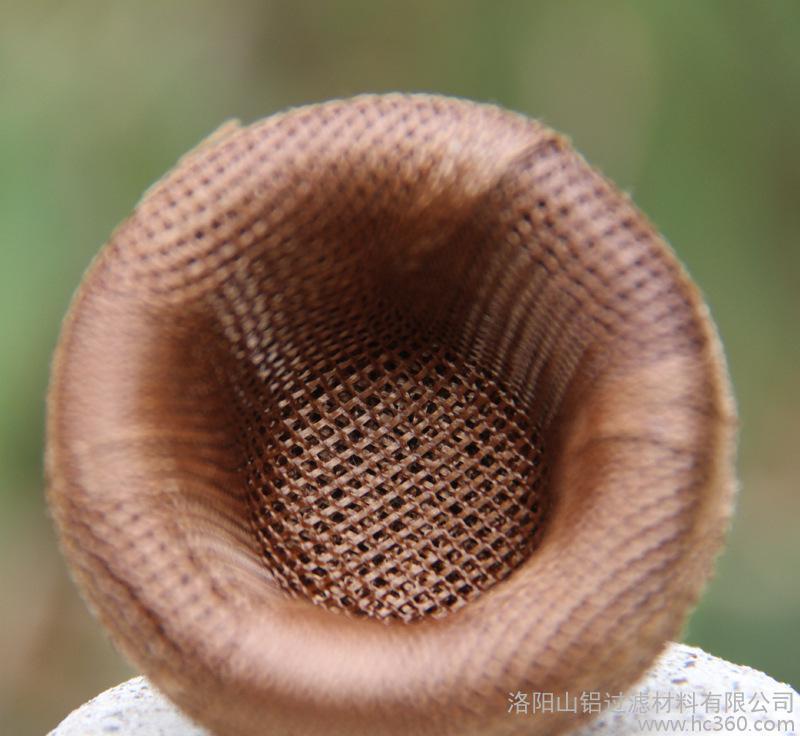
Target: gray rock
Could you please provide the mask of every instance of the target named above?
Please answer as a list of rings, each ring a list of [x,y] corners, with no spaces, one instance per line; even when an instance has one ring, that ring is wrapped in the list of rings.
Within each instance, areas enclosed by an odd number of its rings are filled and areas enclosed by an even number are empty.
[[[573,736],[630,736],[655,733],[794,734],[800,725],[800,696],[792,688],[748,667],[735,665],[710,655],[699,649],[680,644],[671,644],[642,681],[621,698],[611,700],[607,708],[607,694],[572,694],[560,705],[593,711],[597,702],[606,709],[595,720],[573,732]],[[132,736],[209,736],[208,732],[196,725],[160,694],[142,677],[136,677],[99,695],[72,713],[49,736],[106,736],[113,734]],[[509,713],[510,718],[532,718],[537,707],[550,707],[546,701],[538,702],[534,694],[520,694],[518,712]],[[522,708],[525,699],[529,705]]]
[[[107,736],[117,734],[121,736],[209,736],[207,731],[195,724],[152,686],[140,675],[100,694],[73,712],[54,730],[50,732],[50,736]]]

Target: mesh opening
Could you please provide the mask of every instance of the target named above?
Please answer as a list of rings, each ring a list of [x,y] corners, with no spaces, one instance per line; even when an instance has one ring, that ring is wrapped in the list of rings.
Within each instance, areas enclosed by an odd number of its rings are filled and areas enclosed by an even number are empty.
[[[235,448],[231,456],[243,488],[249,555],[255,551],[270,580],[287,593],[350,614],[408,621],[446,615],[513,573],[535,551],[557,499],[551,497],[547,472],[557,464],[558,415],[567,387],[587,384],[611,350],[597,348],[622,336],[635,349],[636,324],[664,324],[664,331],[691,341],[657,310],[680,316],[682,295],[648,293],[661,288],[660,263],[650,227],[626,214],[616,192],[549,134],[528,147],[491,142],[503,155],[489,163],[481,157],[480,137],[492,130],[442,126],[440,144],[452,159],[439,170],[426,159],[427,125],[438,130],[443,121],[424,117],[415,127],[398,111],[355,107],[310,124],[302,136],[264,126],[239,142],[247,151],[270,150],[257,160],[273,166],[244,197],[230,198],[223,184],[204,190],[213,177],[247,177],[253,173],[231,153],[231,172],[214,162],[226,147],[167,182],[129,233],[120,236],[115,269],[156,299],[175,299],[177,315],[188,305],[211,321],[193,338],[206,344],[202,361],[215,376]],[[215,557],[195,550],[232,597],[251,576],[234,567],[223,572]],[[340,153],[330,128],[339,114],[344,128],[361,130]],[[382,128],[397,138],[390,162],[375,162],[370,153],[387,145]],[[284,133],[293,142],[284,155],[278,141]],[[173,219],[183,217],[182,235],[173,235]],[[163,236],[147,229],[161,221]]]
[[[286,592],[346,613],[407,621],[451,612],[510,574],[534,553],[556,504],[547,479],[557,466],[563,397],[591,384],[606,362],[642,352],[641,333],[651,358],[697,348],[698,335],[685,294],[676,288],[655,233],[618,193],[551,134],[512,117],[477,109],[475,125],[463,125],[456,112],[432,114],[424,101],[403,104],[332,106],[331,113],[253,127],[205,152],[202,147],[158,187],[109,246],[105,279],[171,311],[192,343],[203,344],[197,367],[215,378],[222,405],[202,418],[209,430],[224,423],[235,446],[227,460],[237,469],[236,490],[227,480],[195,493],[182,484],[185,503],[226,509],[234,501],[240,529],[220,528],[220,543],[204,540],[184,521],[194,555],[226,596],[254,603],[264,599],[255,590],[265,577]],[[164,402],[148,421],[178,423],[173,397],[159,389]],[[234,552],[227,566],[216,552],[221,545]],[[168,360],[178,386],[182,360]],[[174,339],[176,325],[168,325],[164,340]],[[264,575],[252,574],[254,553]],[[151,382],[164,387],[163,374]]]

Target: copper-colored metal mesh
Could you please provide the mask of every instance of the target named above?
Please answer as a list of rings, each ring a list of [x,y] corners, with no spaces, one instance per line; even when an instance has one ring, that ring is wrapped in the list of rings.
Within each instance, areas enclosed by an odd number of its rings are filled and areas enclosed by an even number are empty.
[[[205,725],[224,733],[294,732],[308,734],[553,734],[570,723],[563,712],[510,722],[506,714],[509,690],[615,692],[631,683],[679,628],[707,577],[729,515],[731,487],[732,404],[714,330],[700,297],[663,240],[625,196],[545,126],[489,106],[426,96],[367,97],[302,109],[245,127],[225,126],[151,189],[91,267],[65,323],[54,365],[48,419],[49,496],[67,555],[81,586],[120,646],[165,691]]]

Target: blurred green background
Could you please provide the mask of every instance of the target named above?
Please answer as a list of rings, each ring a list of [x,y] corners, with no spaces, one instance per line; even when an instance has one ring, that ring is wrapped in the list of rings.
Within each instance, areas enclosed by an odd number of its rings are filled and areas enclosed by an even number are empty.
[[[367,91],[429,91],[492,101],[537,117],[568,135],[584,155],[627,190],[667,237],[706,294],[727,350],[741,414],[740,485],[737,519],[715,579],[688,627],[685,640],[800,687],[800,493],[800,339],[800,3],[795,0],[702,0],[506,2],[461,1],[347,2],[26,2],[5,2],[0,21],[0,596],[0,733],[43,734],[73,707],[131,674],[82,605],[66,574],[44,506],[41,474],[44,403],[48,363],[68,301],[90,259],[150,183],[227,117],[251,121],[289,106]]]

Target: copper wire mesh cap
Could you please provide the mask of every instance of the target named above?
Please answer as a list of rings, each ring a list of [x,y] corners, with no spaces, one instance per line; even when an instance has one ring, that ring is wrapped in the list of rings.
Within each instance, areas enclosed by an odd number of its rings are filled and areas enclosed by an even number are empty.
[[[66,320],[53,367],[48,432],[49,498],[73,573],[117,645],[164,691],[201,723],[226,734],[472,734],[551,733],[570,725],[571,714],[509,715],[509,692],[618,692],[636,678],[680,627],[709,573],[725,529],[732,492],[733,407],[715,331],[697,292],[664,242],[624,195],[587,165],[558,134],[533,121],[487,106],[435,96],[368,96],[294,110],[247,127],[227,126],[186,157],[150,191],[91,266]]]

